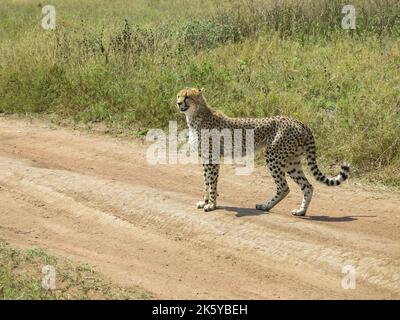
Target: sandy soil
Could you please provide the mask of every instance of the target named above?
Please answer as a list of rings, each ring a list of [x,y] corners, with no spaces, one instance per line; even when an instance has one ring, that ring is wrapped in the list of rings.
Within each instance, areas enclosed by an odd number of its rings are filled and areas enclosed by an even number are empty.
[[[118,138],[54,127],[42,122],[0,118],[0,237],[18,246],[39,246],[54,254],[89,263],[116,283],[126,285],[138,285],[153,293],[156,298],[240,298],[303,299],[400,298],[400,194],[394,192],[374,191],[348,184],[335,188],[330,188],[314,182],[315,194],[308,214],[305,218],[290,216],[290,210],[299,206],[302,197],[296,186],[291,184],[292,194],[268,214],[253,209],[256,202],[265,201],[273,195],[274,189],[272,179],[264,168],[258,168],[251,176],[236,176],[232,166],[223,166],[220,187],[219,210],[207,213],[195,208],[195,203],[200,200],[202,188],[201,168],[196,165],[166,165],[150,166],[146,160],[146,145],[136,139]],[[356,269],[356,289],[342,289],[342,266],[350,264]]]

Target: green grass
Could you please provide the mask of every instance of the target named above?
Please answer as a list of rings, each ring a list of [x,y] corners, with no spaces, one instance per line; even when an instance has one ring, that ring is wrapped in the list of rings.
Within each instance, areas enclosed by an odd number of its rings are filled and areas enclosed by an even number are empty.
[[[0,97],[0,112],[23,114],[49,114],[83,123],[103,122],[111,128],[120,128],[142,134],[154,127],[167,128],[169,120],[178,120],[182,127],[184,119],[175,111],[174,102],[176,92],[184,86],[204,87],[210,105],[232,116],[255,116],[260,117],[283,114],[299,118],[313,128],[317,140],[319,157],[326,168],[346,160],[352,164],[354,176],[393,186],[400,186],[400,42],[400,3],[394,0],[354,1],[357,17],[357,30],[343,30],[340,26],[342,2],[337,0],[301,1],[269,1],[245,0],[216,2],[210,1],[194,2],[185,0],[171,1],[133,1],[126,7],[126,1],[96,1],[60,0],[51,2],[57,9],[57,30],[46,32],[40,28],[41,15],[38,1],[4,1],[0,5]]]
[[[33,299],[31,300],[54,299],[147,299],[151,297],[149,293],[137,288],[123,288],[115,285],[103,278],[88,265],[78,265],[65,259],[57,258],[49,254],[38,248],[32,248],[24,250],[18,249],[10,245],[4,241],[0,239],[0,300]],[[42,280],[44,276],[42,269],[45,265],[50,265],[54,267],[56,271],[56,290],[46,290],[42,288]]]

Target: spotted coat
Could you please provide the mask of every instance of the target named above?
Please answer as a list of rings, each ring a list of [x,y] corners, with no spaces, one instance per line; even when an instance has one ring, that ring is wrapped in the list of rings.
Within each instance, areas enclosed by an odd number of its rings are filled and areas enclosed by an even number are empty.
[[[289,189],[285,175],[289,175],[299,186],[303,194],[303,199],[300,208],[293,210],[291,214],[299,216],[305,215],[310,203],[313,192],[313,187],[307,179],[303,171],[301,160],[305,155],[307,164],[316,180],[330,186],[337,186],[349,176],[349,165],[344,163],[339,174],[335,177],[331,178],[322,173],[318,167],[316,159],[316,149],[313,134],[307,126],[295,119],[280,116],[265,118],[231,118],[210,109],[201,89],[187,88],[180,91],[177,96],[177,108],[185,114],[190,133],[190,139],[197,142],[197,148],[201,156],[201,131],[205,129],[211,130],[215,129],[219,130],[230,129],[231,133],[235,129],[242,129],[244,134],[244,129],[254,129],[254,144],[256,148],[264,148],[266,164],[270,171],[276,185],[276,194],[268,202],[256,204],[258,210],[269,211],[289,193]],[[210,158],[209,161],[202,161],[204,181],[204,195],[202,200],[197,203],[197,207],[209,211],[216,209],[217,205],[217,188],[220,163]],[[209,149],[212,148],[210,139]]]

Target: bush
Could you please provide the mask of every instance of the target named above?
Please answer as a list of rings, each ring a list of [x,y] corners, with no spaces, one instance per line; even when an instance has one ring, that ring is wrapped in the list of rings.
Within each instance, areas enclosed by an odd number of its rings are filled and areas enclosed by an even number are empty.
[[[183,127],[184,119],[175,111],[175,93],[184,86],[204,86],[210,104],[232,116],[255,116],[259,117],[283,114],[299,118],[311,126],[316,135],[323,162],[328,165],[348,159],[358,175],[367,175],[393,185],[400,185],[398,170],[400,164],[399,127],[400,92],[397,73],[400,63],[399,30],[400,4],[396,1],[384,1],[354,2],[357,9],[357,29],[353,31],[340,29],[342,2],[335,0],[273,2],[243,0],[223,3],[207,14],[194,14],[187,19],[138,25],[126,19],[108,28],[91,23],[88,18],[76,25],[61,19],[55,32],[48,32],[35,28],[4,42],[0,54],[0,113],[51,113],[85,122],[103,121],[111,126],[125,127],[141,133],[152,127],[168,127],[168,121],[177,119]],[[379,177],[375,173],[378,168],[382,173]]]

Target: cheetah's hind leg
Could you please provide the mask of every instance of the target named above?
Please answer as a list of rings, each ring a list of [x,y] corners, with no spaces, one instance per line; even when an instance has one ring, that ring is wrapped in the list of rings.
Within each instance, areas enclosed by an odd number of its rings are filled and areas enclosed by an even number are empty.
[[[312,198],[313,191],[313,187],[309,182],[306,177],[302,169],[301,164],[298,165],[290,168],[287,172],[292,179],[297,183],[301,190],[303,194],[303,197],[301,205],[299,209],[296,209],[292,210],[292,214],[296,216],[305,216],[306,213]]]
[[[285,175],[281,168],[281,162],[275,160],[278,159],[272,154],[268,154],[266,158],[267,164],[271,172],[276,185],[277,189],[276,195],[267,203],[262,203],[256,204],[256,209],[264,211],[268,211],[270,210],[288,195],[290,191],[286,180]],[[282,162],[284,163],[284,159]]]

